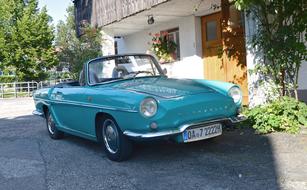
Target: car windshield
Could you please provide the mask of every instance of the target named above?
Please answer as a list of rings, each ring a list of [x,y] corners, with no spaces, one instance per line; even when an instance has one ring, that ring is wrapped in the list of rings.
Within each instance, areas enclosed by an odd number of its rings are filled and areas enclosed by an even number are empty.
[[[153,57],[148,55],[126,55],[124,56],[118,56],[106,58],[98,59],[93,61],[89,63],[88,68],[88,74],[89,84],[93,84],[92,85],[108,81],[112,81],[116,80],[133,78],[151,76],[161,76],[161,71],[156,64]]]

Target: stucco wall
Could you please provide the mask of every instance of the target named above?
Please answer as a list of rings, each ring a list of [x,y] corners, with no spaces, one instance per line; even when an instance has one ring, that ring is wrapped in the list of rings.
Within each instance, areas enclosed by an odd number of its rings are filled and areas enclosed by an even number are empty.
[[[257,62],[255,54],[253,53],[253,49],[249,44],[251,40],[253,35],[255,34],[256,28],[256,24],[254,19],[252,19],[252,16],[245,15],[245,24],[246,52],[246,56],[247,70],[248,70],[247,74],[248,82],[249,102],[250,106],[253,106],[258,105],[264,103],[266,99],[266,95],[265,90],[259,83],[260,76],[254,73],[249,72],[249,71],[254,69],[256,62]]]
[[[173,20],[170,22],[158,25],[153,25],[151,29],[142,31],[134,34],[125,36],[120,39],[117,39],[118,47],[118,54],[127,53],[147,53],[150,49],[152,37],[148,34],[154,34],[164,30],[175,28],[179,27],[180,52],[181,60],[173,63],[163,64],[162,67],[168,69],[168,74],[170,77],[181,78],[204,78],[203,65],[201,53],[201,43],[200,20],[198,17],[192,16],[186,16],[179,19]]]
[[[299,72],[299,80],[298,85],[299,87],[298,86],[299,89],[303,89],[307,90],[307,61],[303,61]]]
[[[102,31],[102,33],[101,31],[103,37],[102,41],[103,43],[102,48],[102,52],[104,56],[109,55],[114,55],[115,51],[114,46],[114,38],[113,36],[106,33]]]

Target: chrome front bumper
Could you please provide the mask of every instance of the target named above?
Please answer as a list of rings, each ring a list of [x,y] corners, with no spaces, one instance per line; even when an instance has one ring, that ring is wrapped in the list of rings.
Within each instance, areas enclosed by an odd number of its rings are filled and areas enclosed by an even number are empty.
[[[37,110],[35,110],[31,113],[34,115],[40,116],[43,117],[44,115],[45,114]]]
[[[187,128],[192,127],[202,126],[211,123],[215,123],[219,122],[229,124],[234,124],[238,123],[247,119],[244,115],[239,115],[235,117],[234,117],[218,119],[214,120],[204,121],[206,122],[194,123],[186,124],[181,126],[177,129],[171,130],[161,131],[145,133],[137,133],[127,130],[123,132],[125,135],[133,138],[152,138],[169,136],[173,135],[177,135],[185,131]]]

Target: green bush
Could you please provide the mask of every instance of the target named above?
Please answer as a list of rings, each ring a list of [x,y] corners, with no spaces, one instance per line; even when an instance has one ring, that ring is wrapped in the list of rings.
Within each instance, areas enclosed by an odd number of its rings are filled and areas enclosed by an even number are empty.
[[[48,76],[47,80],[63,79],[65,79],[72,78],[72,74],[68,72],[48,72]]]
[[[3,75],[5,76],[0,76],[0,83],[10,83],[16,81],[16,77],[14,76],[9,76]]]
[[[307,105],[292,98],[286,97],[282,98],[274,101],[268,104],[261,106],[253,107],[255,108],[245,110],[244,113],[248,118],[247,121],[257,132],[262,134],[267,133],[278,131],[283,131],[291,133],[297,133],[300,129],[301,126],[307,126]]]

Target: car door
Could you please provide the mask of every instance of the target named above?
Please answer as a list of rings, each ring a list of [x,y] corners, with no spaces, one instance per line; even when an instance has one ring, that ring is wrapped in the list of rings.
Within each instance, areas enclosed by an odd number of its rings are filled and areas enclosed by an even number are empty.
[[[72,132],[86,135],[90,132],[87,126],[88,120],[87,122],[87,117],[84,116],[88,109],[85,105],[86,102],[85,91],[86,90],[84,86],[67,86],[63,87],[55,87],[52,92],[50,98],[52,101],[52,109],[54,116],[55,116],[60,128],[63,128],[64,130],[68,130]]]

